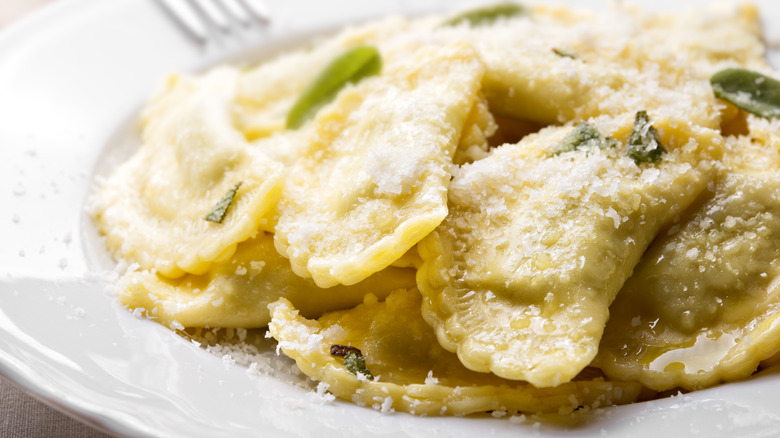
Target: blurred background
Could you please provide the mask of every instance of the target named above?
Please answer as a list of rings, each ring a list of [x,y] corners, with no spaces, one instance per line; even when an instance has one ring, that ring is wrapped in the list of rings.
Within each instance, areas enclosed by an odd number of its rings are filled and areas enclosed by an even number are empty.
[[[7,26],[9,24],[16,19],[25,15],[36,9],[52,2],[56,0],[0,0],[0,28]]]

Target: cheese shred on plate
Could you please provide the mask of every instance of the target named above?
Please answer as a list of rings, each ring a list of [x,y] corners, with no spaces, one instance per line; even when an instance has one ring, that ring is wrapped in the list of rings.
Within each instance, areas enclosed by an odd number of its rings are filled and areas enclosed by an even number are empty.
[[[619,2],[602,12],[509,3],[413,19],[393,17],[343,30],[305,49],[288,53],[251,68],[223,66],[198,76],[173,75],[142,112],[140,149],[100,184],[93,196],[94,221],[113,257],[133,267],[118,280],[119,300],[135,312],[178,330],[265,328],[305,375],[320,382],[317,391],[386,413],[400,411],[421,415],[511,414],[567,414],[661,397],[669,391],[690,391],[747,378],[780,358],[780,84],[767,62],[757,7],[747,4],[662,13]]]

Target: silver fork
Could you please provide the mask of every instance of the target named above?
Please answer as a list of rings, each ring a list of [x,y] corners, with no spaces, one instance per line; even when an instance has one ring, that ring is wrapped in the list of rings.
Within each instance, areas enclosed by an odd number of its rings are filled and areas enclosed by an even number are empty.
[[[199,44],[205,44],[217,33],[228,34],[237,32],[240,27],[248,27],[254,25],[267,25],[270,21],[270,15],[267,7],[262,0],[157,0],[157,2],[187,35]]]

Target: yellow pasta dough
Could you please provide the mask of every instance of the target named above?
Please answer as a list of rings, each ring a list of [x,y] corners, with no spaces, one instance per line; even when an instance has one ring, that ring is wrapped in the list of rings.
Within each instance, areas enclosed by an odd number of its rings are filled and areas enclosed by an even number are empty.
[[[385,302],[370,301],[351,310],[330,313],[317,320],[308,320],[298,315],[297,310],[286,300],[282,299],[271,305],[272,321],[268,328],[286,354],[294,359],[305,374],[327,385],[328,390],[339,397],[386,412],[390,409],[424,415],[458,415],[491,411],[538,413],[542,412],[569,413],[580,407],[596,407],[629,402],[638,399],[641,387],[633,383],[607,382],[600,378],[577,380],[552,389],[541,389],[524,382],[509,381],[492,375],[470,371],[461,365],[456,356],[440,347],[432,330],[420,315],[420,296],[416,289],[402,290],[391,294]],[[368,371],[373,374],[373,381],[353,373],[345,367],[342,359],[329,353],[333,344],[357,347],[364,356]]]
[[[670,154],[659,163],[639,166],[616,150],[586,149],[554,155],[549,151],[571,128],[549,128],[514,145],[506,145],[495,150],[490,157],[464,167],[456,174],[449,188],[449,215],[441,226],[417,246],[424,261],[418,272],[418,284],[425,298],[422,314],[436,329],[439,340],[446,349],[457,352],[464,365],[477,371],[492,372],[505,378],[526,380],[539,387],[556,386],[573,378],[594,358],[608,314],[608,306],[659,228],[690,204],[708,183],[705,167],[683,161],[680,154]]]
[[[699,9],[668,14],[652,14],[641,8],[628,6],[598,13],[553,6],[540,5],[529,7],[527,14],[486,26],[478,26],[466,32],[462,27],[441,30],[454,39],[461,38],[473,43],[486,67],[483,90],[495,114],[547,124],[586,119],[604,114],[617,115],[627,111],[655,108],[661,114],[684,115],[691,122],[712,128],[718,127],[717,103],[706,80],[721,68],[738,63],[749,68],[765,68],[764,47],[760,33],[760,21],[754,5],[746,4],[738,8],[728,7]]]
[[[255,232],[265,215],[279,199],[283,182],[282,165],[250,146],[231,122],[230,108],[235,94],[235,71],[221,68],[199,79],[172,78],[166,90],[152,102],[144,115],[143,143],[138,152],[105,181],[98,194],[96,218],[99,229],[105,236],[106,245],[115,255],[137,263],[144,269],[156,269],[161,275],[177,277],[187,272],[197,274],[205,272],[211,263],[229,258],[238,243],[248,238]],[[204,219],[230,189],[241,183],[222,223],[211,222]]]
[[[489,138],[496,134],[498,127],[493,115],[490,113],[487,102],[484,97],[480,97],[476,101],[469,114],[464,125],[453,159],[454,163],[459,165],[471,162],[486,157],[489,153]]]
[[[322,109],[315,120],[306,155],[290,168],[279,209],[280,215],[275,231],[277,250],[290,258],[294,272],[302,276],[311,277],[322,287],[355,283],[391,264],[439,224],[447,213],[446,196],[450,164],[464,124],[476,101],[483,67],[473,50],[462,44],[419,48],[400,59],[389,59],[381,75],[364,81],[342,91],[334,102]]]
[[[268,328],[280,347],[319,388],[356,404],[423,415],[461,415],[475,413],[569,413],[644,399],[674,388],[697,389],[750,376],[758,366],[780,363],[780,181],[780,122],[749,113],[780,114],[770,95],[728,90],[712,77],[734,67],[754,70],[735,77],[772,88],[772,70],[766,62],[758,12],[751,4],[659,13],[620,3],[600,13],[546,5],[522,7],[504,4],[458,15],[415,18],[392,17],[356,26],[251,68],[219,67],[195,77],[173,76],[142,113],[142,144],[136,154],[99,185],[94,204],[95,221],[111,253],[134,268],[119,277],[120,302],[172,328]]]
[[[728,166],[719,179],[686,214],[681,221],[659,236],[638,265],[611,308],[612,317],[606,327],[597,362],[612,377],[639,381],[652,389],[663,390],[679,387],[697,389],[725,381],[745,378],[754,372],[760,361],[776,354],[780,349],[780,331],[778,322],[780,263],[780,185],[776,173],[780,166],[778,151],[770,144],[752,143],[747,136],[730,140],[730,152],[724,161]],[[758,131],[767,124],[763,121],[756,121]]]
[[[312,280],[299,277],[291,271],[289,261],[277,253],[273,245],[273,236],[262,232],[258,236],[239,244],[236,252],[230,260],[212,265],[208,272],[202,275],[187,275],[177,279],[168,279],[147,271],[128,272],[120,280],[118,286],[120,302],[133,309],[144,309],[146,315],[168,326],[179,324],[186,327],[253,328],[266,326],[270,320],[268,304],[283,296],[294,303],[303,316],[316,317],[327,311],[349,308],[362,302],[364,296],[369,293],[383,299],[394,289],[415,286],[414,269],[389,267],[352,286],[337,286],[327,289],[318,288]]]
[[[250,140],[267,137],[285,130],[285,121],[288,113],[296,99],[323,68],[334,58],[351,47],[368,44],[375,45],[407,30],[409,26],[408,20],[402,17],[393,17],[360,26],[346,29],[312,47],[295,51],[284,55],[246,71],[237,78],[236,106],[235,111],[240,128]]]

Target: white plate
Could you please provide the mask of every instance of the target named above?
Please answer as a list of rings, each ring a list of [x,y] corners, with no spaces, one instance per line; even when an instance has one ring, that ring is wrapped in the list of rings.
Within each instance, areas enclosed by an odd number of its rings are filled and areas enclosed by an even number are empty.
[[[273,21],[270,27],[223,38],[219,43],[198,47],[172,25],[154,0],[74,0],[62,2],[0,34],[0,265],[0,373],[61,410],[114,433],[129,435],[190,436],[360,436],[370,433],[377,436],[561,435],[600,436],[605,433],[643,437],[697,433],[703,436],[753,436],[780,431],[780,375],[768,375],[683,396],[603,410],[582,425],[570,430],[544,424],[513,424],[502,418],[421,418],[399,413],[387,415],[341,402],[323,404],[303,390],[265,376],[249,376],[244,368],[223,362],[157,324],[135,318],[115,303],[96,273],[110,265],[82,208],[94,176],[105,172],[113,160],[126,155],[137,112],[143,101],[170,71],[197,71],[226,60],[249,61],[266,57],[317,32],[393,12],[415,14],[466,4],[474,1],[400,0],[382,2],[291,0],[271,2]],[[761,1],[769,23],[780,23],[780,4]],[[675,6],[676,1],[661,1],[659,7]]]

